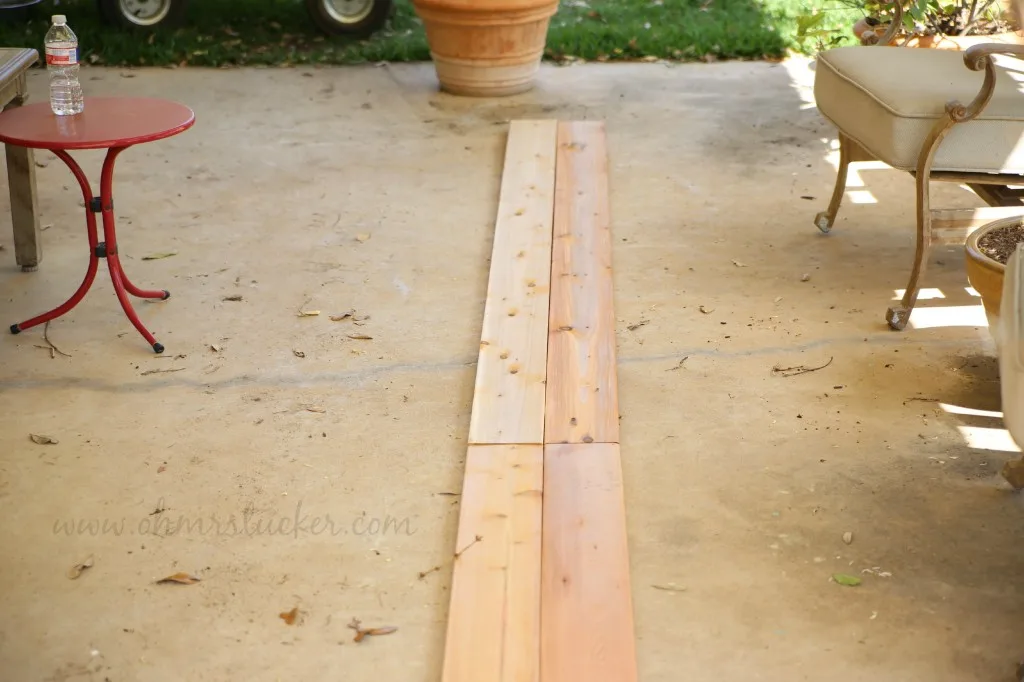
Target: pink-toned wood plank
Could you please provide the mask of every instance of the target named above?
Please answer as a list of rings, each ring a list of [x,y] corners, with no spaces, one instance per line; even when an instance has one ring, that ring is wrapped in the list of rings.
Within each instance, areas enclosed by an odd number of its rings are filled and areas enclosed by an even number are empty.
[[[543,445],[470,445],[468,449],[455,557],[442,682],[539,682],[541,536],[543,473]]]
[[[558,129],[549,324],[545,434],[545,443],[618,443],[619,437],[612,276],[608,166],[606,136],[603,122],[560,122]]]
[[[541,682],[636,682],[637,674],[634,627],[619,445],[595,444],[546,445],[544,457],[544,495],[541,594]]]

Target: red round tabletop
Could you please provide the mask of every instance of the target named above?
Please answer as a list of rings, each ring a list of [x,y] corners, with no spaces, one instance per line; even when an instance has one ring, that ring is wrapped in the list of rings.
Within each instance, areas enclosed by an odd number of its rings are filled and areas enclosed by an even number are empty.
[[[49,102],[42,102],[16,107],[0,113],[0,141],[16,146],[54,150],[75,150],[123,147],[170,137],[191,127],[195,121],[194,111],[184,105],[163,99],[130,97],[86,97],[84,111],[78,115],[58,116],[52,112]]]

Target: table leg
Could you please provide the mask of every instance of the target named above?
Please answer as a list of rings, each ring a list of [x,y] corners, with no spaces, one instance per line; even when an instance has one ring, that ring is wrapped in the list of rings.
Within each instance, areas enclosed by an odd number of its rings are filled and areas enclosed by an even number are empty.
[[[14,242],[16,262],[26,272],[36,270],[42,258],[42,250],[34,156],[31,149],[10,145],[5,146],[12,219],[14,231]],[[5,110],[22,105],[25,95],[19,95],[6,106]]]
[[[11,325],[10,330],[12,334],[16,334],[27,329],[52,320],[64,314],[73,308],[82,300],[94,281],[98,266],[98,245],[97,226],[94,213],[90,209],[91,189],[84,173],[75,161],[64,152],[55,152],[67,163],[81,186],[86,202],[86,220],[90,254],[89,263],[85,277],[76,292],[64,303],[52,310],[20,323]]]
[[[113,210],[112,189],[114,162],[124,147],[109,149],[102,168],[100,197],[94,197],[88,180],[81,168],[67,152],[60,150],[53,151],[70,169],[75,176],[82,190],[86,205],[86,216],[90,253],[90,260],[85,278],[73,296],[57,308],[24,322],[11,325],[10,332],[15,334],[56,318],[68,312],[82,300],[94,281],[100,258],[106,258],[113,286],[124,312],[135,327],[157,353],[162,353],[165,349],[142,324],[127,295],[129,293],[141,298],[166,299],[171,295],[168,291],[143,290],[131,283],[125,275],[119,259]],[[95,213],[101,213],[105,242],[99,242]]]
[[[115,159],[126,147],[119,147],[108,150],[102,169],[100,202],[101,206],[107,263],[114,289],[126,315],[138,331],[149,343],[158,354],[164,352],[164,346],[158,342],[142,323],[128,298],[128,293],[140,298],[166,300],[171,294],[166,290],[143,290],[132,283],[127,277],[120,262],[117,245],[112,195],[113,175]]]

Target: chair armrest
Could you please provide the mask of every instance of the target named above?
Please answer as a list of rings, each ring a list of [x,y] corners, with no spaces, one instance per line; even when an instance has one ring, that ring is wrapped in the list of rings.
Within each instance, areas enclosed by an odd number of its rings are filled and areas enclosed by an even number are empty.
[[[994,55],[1005,55],[1024,59],[1024,45],[1004,43],[983,43],[969,47],[964,53],[963,58],[966,68],[975,71],[985,71],[984,81],[978,94],[967,106],[955,101],[948,102],[945,109],[952,120],[956,123],[965,122],[976,118],[983,110],[990,100],[994,92],[996,80],[996,73]]]
[[[1024,59],[1024,45],[1005,43],[983,43],[969,47],[964,54],[964,61],[967,68],[976,71],[985,70],[985,78],[981,89],[978,94],[969,104],[965,105],[957,101],[951,101],[946,104],[945,111],[954,124],[973,120],[982,112],[994,93],[996,75],[994,55],[1007,55]],[[902,4],[904,0],[896,0],[891,3],[894,15],[885,32],[881,37],[875,37],[868,45],[890,46],[894,44],[896,36],[902,26],[904,11]],[[1013,10],[1024,22],[1024,0],[1010,0]]]
[[[984,60],[989,59],[992,55],[1003,54],[1019,58],[1024,58],[1024,45],[1011,43],[983,43],[971,46],[964,52],[964,60],[969,69],[974,70],[982,70],[984,67]]]

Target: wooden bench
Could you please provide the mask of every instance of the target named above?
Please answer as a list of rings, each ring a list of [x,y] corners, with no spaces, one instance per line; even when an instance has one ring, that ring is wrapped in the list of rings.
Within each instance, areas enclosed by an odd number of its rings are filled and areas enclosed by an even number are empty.
[[[7,145],[6,154],[16,261],[23,271],[35,271],[42,257],[35,175],[34,151],[25,148]],[[35,49],[15,48],[0,48],[0,105],[4,110],[22,105],[27,98],[27,72],[40,58]]]

